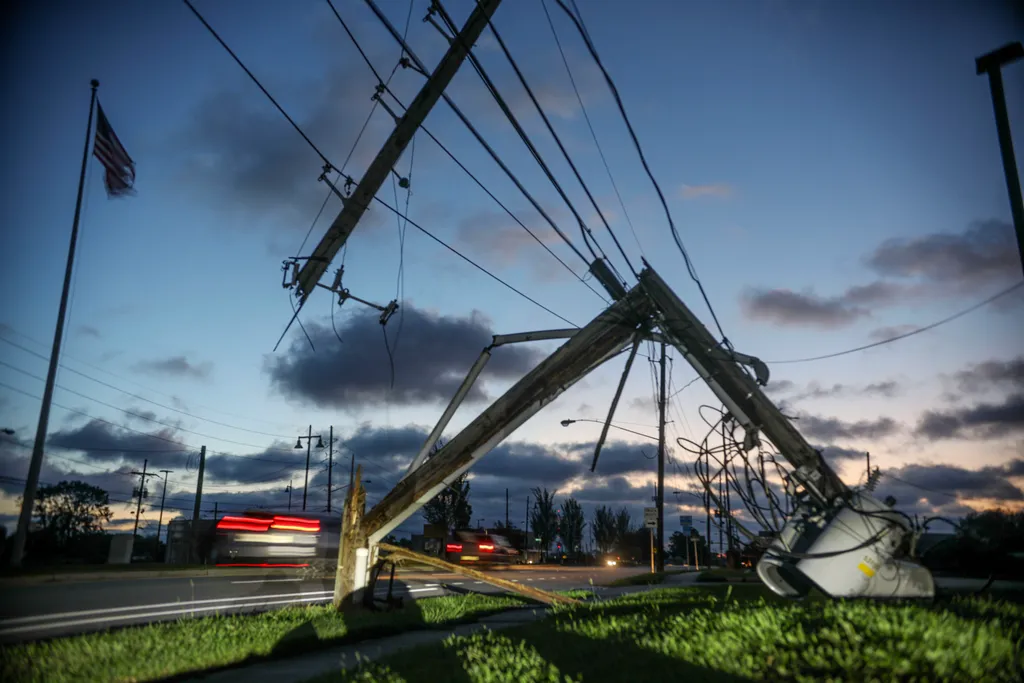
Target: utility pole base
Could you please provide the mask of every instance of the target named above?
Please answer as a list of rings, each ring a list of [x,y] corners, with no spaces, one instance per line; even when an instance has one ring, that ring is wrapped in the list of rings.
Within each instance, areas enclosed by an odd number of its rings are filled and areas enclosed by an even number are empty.
[[[361,465],[355,472],[344,503],[338,559],[335,576],[333,605],[339,611],[359,604],[360,598],[359,594],[366,582],[367,561],[369,553],[366,547],[366,537],[362,530],[366,494],[361,482]]]

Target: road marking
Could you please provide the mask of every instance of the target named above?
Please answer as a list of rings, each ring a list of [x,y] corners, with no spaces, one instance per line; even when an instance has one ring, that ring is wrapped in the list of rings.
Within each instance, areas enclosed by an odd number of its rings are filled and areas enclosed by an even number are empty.
[[[474,584],[476,585],[480,585],[484,583],[481,581],[475,581]]]
[[[462,585],[465,583],[463,582],[455,582],[451,585]]]
[[[249,580],[231,581],[232,584],[260,584],[264,583],[287,582],[301,582],[305,579],[299,578],[287,578],[285,579],[265,579]]]
[[[531,578],[527,578],[526,581],[532,582],[534,579]]]
[[[110,622],[139,618],[146,618],[150,619],[163,616],[186,615],[196,612],[207,612],[230,608],[263,607],[275,605],[317,602],[327,602],[331,597],[325,596],[280,600],[264,601],[231,605],[218,605],[195,608],[189,607],[183,609],[100,617],[42,624],[30,624],[12,628],[0,629],[0,636],[23,632]],[[1,626],[14,620],[0,622]]]
[[[0,627],[18,623],[27,623],[35,621],[50,621],[63,618],[136,611],[147,609],[160,609],[168,607],[178,607],[188,611],[190,605],[198,605],[225,602],[234,602],[259,598],[267,599],[288,598],[304,598],[314,596],[333,596],[333,591],[316,591],[269,595],[265,596],[245,596],[188,601],[184,601],[117,607],[58,613],[53,613],[0,620]],[[194,611],[202,611],[198,609]]]
[[[406,589],[409,593],[413,593],[429,591],[436,591],[440,589],[436,587],[425,587],[423,588]]]

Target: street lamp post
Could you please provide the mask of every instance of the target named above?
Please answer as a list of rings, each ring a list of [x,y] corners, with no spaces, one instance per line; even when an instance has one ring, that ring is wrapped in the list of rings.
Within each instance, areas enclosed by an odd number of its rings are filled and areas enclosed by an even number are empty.
[[[294,449],[302,449],[302,439],[307,439],[306,447],[307,449],[303,495],[302,511],[306,510],[308,490],[309,468],[310,464],[311,450],[312,428],[310,424],[307,436],[299,436]],[[324,448],[321,436],[317,435],[319,450]]]
[[[611,427],[649,439],[656,442],[660,442],[659,437],[646,434],[610,423]],[[600,424],[604,424],[604,421],[589,419],[563,419],[560,424],[565,427],[578,422],[590,422]]]

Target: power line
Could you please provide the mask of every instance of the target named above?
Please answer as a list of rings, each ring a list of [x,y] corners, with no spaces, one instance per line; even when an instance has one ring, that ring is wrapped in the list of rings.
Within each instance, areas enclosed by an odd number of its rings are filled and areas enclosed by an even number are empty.
[[[178,400],[175,395],[148,387],[128,378],[97,365],[62,352],[62,358],[69,359],[122,381],[135,385],[141,389],[173,399]],[[193,404],[210,411],[235,418],[257,422],[262,422],[249,416],[237,414],[201,404]],[[43,355],[0,335],[1,341],[48,361],[50,356]],[[1,335],[6,331],[43,347],[50,346],[8,326],[0,332]],[[58,367],[82,374],[62,362]],[[205,419],[191,413],[184,413],[199,419]],[[86,378],[95,379],[83,374]],[[117,387],[117,391],[125,391]]]
[[[673,220],[665,197],[647,162],[638,138],[626,112],[623,102],[611,77],[601,61],[595,47],[578,19],[562,0],[554,0],[570,18],[583,39],[594,61],[601,71],[616,103],[646,173],[656,191],[666,216],[672,236],[686,264],[691,279],[695,282],[724,342],[728,346],[728,341],[711,303],[690,259]]]
[[[514,58],[512,56],[493,21],[489,19],[488,24],[504,54],[509,62],[549,131],[599,217],[626,263],[631,272],[637,277],[636,271],[625,252],[622,246],[576,166],[539,102],[533,92]],[[473,55],[469,57],[477,64]],[[596,239],[591,232],[590,239]]]
[[[640,251],[643,256],[643,249],[633,224],[630,218],[623,199],[610,168],[578,88],[556,30],[545,0],[541,0],[541,4],[548,22],[574,92],[586,122],[621,208],[625,219]]]
[[[83,411],[67,407],[56,402],[52,402],[53,406],[74,414],[80,415],[94,421],[102,423],[121,430],[127,431],[158,440],[186,447],[190,451],[198,451],[199,448],[187,443],[155,434],[138,430],[111,422],[102,418],[96,417]],[[287,464],[283,461],[270,459],[247,455],[208,450],[208,453],[231,457],[239,457],[259,461]],[[41,400],[41,397],[3,382],[0,382],[0,387],[16,392],[36,400]],[[290,452],[290,449],[263,449],[258,446],[253,446],[262,450],[269,451]],[[74,449],[77,450],[90,451],[88,447]],[[125,452],[144,452],[142,451],[130,450]]]
[[[187,0],[183,0],[222,45],[292,125],[302,136],[314,151],[332,168],[336,168],[319,150],[281,106],[276,101],[227,45]],[[526,299],[567,323],[573,325],[569,320],[552,311],[465,256],[452,247],[430,233],[406,216],[402,217],[416,228],[500,283]],[[403,216],[398,210],[392,207],[378,197],[373,198],[400,216]],[[249,446],[252,445],[220,439],[226,442]],[[401,44],[405,45],[404,39]],[[375,75],[379,76],[374,69]]]
[[[322,160],[326,164],[330,164],[329,160],[303,131],[242,61],[198,11],[189,0],[182,0],[186,5],[250,78],[313,150]]]
[[[163,404],[133,393],[74,369],[60,364],[62,368],[70,372],[136,399],[149,403],[158,407],[178,413],[213,424],[254,434],[276,438],[291,438],[283,435],[254,430],[203,417],[184,410]],[[43,360],[49,360],[46,356],[9,340],[0,337],[0,340]],[[23,373],[28,374],[23,370],[0,360],[0,365],[4,365]],[[68,389],[60,387],[68,391]]]
[[[493,82],[486,73],[469,47],[463,43],[463,47],[466,51],[468,60],[501,110],[561,198],[576,219],[585,243],[593,258],[597,259],[597,254],[588,239],[593,240],[593,236],[582,217],[524,130]],[[446,37],[450,40],[462,40],[457,28],[440,4],[434,6],[440,13],[443,19],[453,34],[454,38]],[[527,87],[528,93],[532,98],[532,91]],[[560,141],[555,134],[556,141],[561,145]],[[545,118],[542,109],[541,116]],[[553,129],[549,128],[553,135]]]
[[[486,141],[448,94],[443,92],[441,96],[455,114],[534,208],[545,220],[552,229],[584,264],[589,266],[589,262],[567,235],[563,232],[535,198],[526,189],[521,182]],[[427,73],[427,68],[372,0],[367,0],[367,3],[391,35],[402,46],[406,53],[421,73]],[[419,127],[436,143],[444,149],[443,145],[430,132],[425,126]],[[401,101],[388,89],[389,94],[401,105]],[[352,31],[347,31],[350,38],[355,41]],[[371,69],[376,73],[371,63],[366,60]],[[461,168],[466,169],[459,163]]]
[[[1024,280],[982,301],[952,315],[930,324],[903,334],[897,335],[887,339],[838,352],[813,357],[796,359],[773,361],[766,361],[770,364],[783,364],[807,362],[833,358],[872,348],[890,343],[928,331],[955,320],[979,309],[1007,295],[1024,286]]]

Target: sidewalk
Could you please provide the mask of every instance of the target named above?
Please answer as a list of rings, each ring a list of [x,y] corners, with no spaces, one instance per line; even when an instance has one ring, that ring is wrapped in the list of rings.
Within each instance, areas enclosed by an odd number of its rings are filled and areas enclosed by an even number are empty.
[[[298,683],[319,675],[358,666],[357,657],[374,660],[396,652],[421,645],[441,642],[451,635],[465,636],[485,628],[497,630],[538,621],[546,616],[547,610],[540,607],[525,607],[491,615],[473,623],[460,625],[448,630],[420,630],[380,639],[372,640],[276,661],[270,661],[208,674],[200,674],[183,680],[190,682],[217,683]]]

